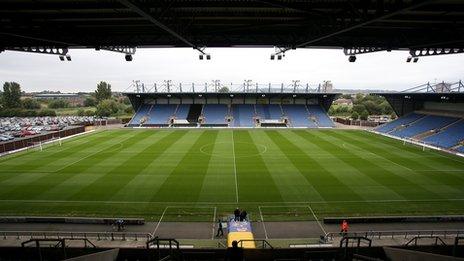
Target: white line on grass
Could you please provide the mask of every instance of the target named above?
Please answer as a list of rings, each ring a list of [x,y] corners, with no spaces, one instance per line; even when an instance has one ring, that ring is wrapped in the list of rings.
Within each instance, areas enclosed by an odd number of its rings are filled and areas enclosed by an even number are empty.
[[[258,207],[260,215],[261,221],[265,235],[265,239],[268,239],[268,236],[266,228],[264,221],[264,219],[262,213],[261,208],[259,205]]]
[[[348,144],[349,145],[357,151],[359,151],[364,153],[368,152],[367,153],[372,155],[376,157],[376,158],[380,158],[390,162],[398,166],[406,169],[410,171],[415,171],[411,169],[410,168],[392,161],[389,159],[375,153],[371,152],[367,150],[361,150],[357,148],[357,147],[350,144]],[[343,147],[344,147],[348,149],[350,148],[346,146],[347,144],[345,143],[343,143]]]
[[[200,204],[205,205],[235,205],[237,202],[179,202],[157,201],[101,201],[81,200],[83,201],[75,200],[33,200],[11,199],[0,199],[0,202],[11,202],[34,203],[61,203],[92,204],[175,204],[184,204],[184,207],[189,207]],[[291,202],[293,201],[285,202],[263,202],[265,201],[257,202],[240,202],[243,204],[269,204],[271,205],[262,207],[272,207],[274,203],[285,204],[301,204],[318,204],[341,203],[384,203],[407,202],[435,202],[458,201],[464,201],[464,198],[453,198],[449,199],[425,199],[409,200],[405,199],[389,200],[344,200],[322,201],[305,201]],[[183,207],[181,206],[170,206],[173,207]]]
[[[236,162],[235,150],[234,141],[234,132],[232,129],[232,143],[233,151],[232,149],[233,154],[234,166],[235,186],[236,198],[236,202],[237,204],[239,200],[238,187],[238,181],[237,177]]]
[[[168,205],[167,208],[166,206],[156,226],[153,232],[153,236],[155,236],[157,229],[158,229],[161,222],[166,212],[169,207]]]
[[[308,205],[308,207],[312,214],[315,219],[315,220],[321,229],[325,236],[327,233],[326,231],[318,219],[310,205]]]
[[[217,207],[214,207],[213,221],[212,226],[212,238],[210,239],[214,239],[215,235],[215,225],[216,221]]]

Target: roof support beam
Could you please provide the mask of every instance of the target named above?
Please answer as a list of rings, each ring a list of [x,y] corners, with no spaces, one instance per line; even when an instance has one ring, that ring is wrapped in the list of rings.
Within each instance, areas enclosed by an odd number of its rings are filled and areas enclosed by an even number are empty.
[[[202,48],[199,47],[178,33],[173,30],[163,23],[159,21],[148,12],[150,11],[145,11],[143,7],[141,7],[129,0],[119,0],[117,1],[129,8],[134,12],[138,14],[149,21],[154,25],[170,34],[184,43],[189,46],[203,54],[205,54],[205,53]]]
[[[381,21],[410,10],[418,8],[423,6],[428,5],[434,2],[438,2],[440,0],[428,0],[424,1],[420,1],[419,3],[413,4],[408,6],[371,19],[345,28],[331,33],[320,36],[315,38],[296,45],[291,47],[287,47],[275,54],[280,54],[287,51],[291,49],[304,47],[309,45],[331,37],[339,35],[362,27],[373,23]]]

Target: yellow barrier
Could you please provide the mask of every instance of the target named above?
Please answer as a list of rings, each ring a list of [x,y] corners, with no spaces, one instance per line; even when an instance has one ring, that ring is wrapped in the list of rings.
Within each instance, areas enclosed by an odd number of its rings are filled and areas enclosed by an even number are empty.
[[[254,237],[252,232],[229,232],[227,238],[228,243],[228,247],[232,247],[232,242],[235,241],[240,242],[238,241],[245,240],[254,240]],[[249,248],[256,248],[255,242],[253,241],[245,241],[241,243],[239,243],[238,247]]]

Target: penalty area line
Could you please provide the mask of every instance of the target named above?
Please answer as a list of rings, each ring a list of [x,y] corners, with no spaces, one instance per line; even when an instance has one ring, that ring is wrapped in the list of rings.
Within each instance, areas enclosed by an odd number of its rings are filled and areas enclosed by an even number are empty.
[[[268,235],[264,220],[263,215],[261,209],[261,208],[262,207],[258,206],[260,216],[262,225],[263,227],[264,232],[265,236],[265,239],[268,239]]]
[[[235,145],[234,136],[234,132],[232,129],[232,148],[234,164],[234,169],[235,185],[236,203],[240,202],[239,201],[238,186],[237,172],[236,165]]]
[[[169,207],[168,205],[164,210],[155,228],[152,235],[154,236],[152,237],[154,237],[157,231],[164,216],[167,211],[167,210]]]
[[[325,235],[327,234],[326,230],[324,228],[315,214],[311,206],[310,205],[309,203],[308,207],[310,211],[315,219],[315,220],[324,234]]]

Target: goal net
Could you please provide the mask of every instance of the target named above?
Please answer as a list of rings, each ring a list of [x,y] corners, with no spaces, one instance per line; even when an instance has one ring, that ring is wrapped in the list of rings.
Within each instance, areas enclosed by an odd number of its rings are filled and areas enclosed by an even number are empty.
[[[27,148],[28,150],[32,150],[43,151],[45,148],[57,146],[62,146],[62,142],[61,138],[53,138],[45,141],[29,142],[28,141]]]

